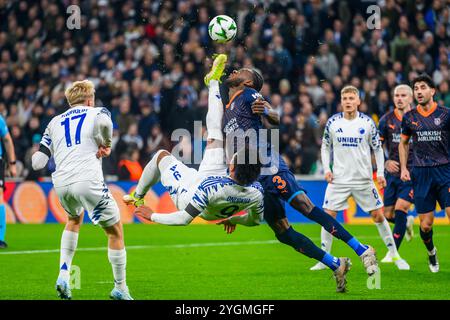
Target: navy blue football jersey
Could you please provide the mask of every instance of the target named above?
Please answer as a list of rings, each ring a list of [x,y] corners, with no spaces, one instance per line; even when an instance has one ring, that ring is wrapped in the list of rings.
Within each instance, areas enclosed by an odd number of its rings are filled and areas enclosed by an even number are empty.
[[[387,113],[380,119],[379,124],[379,128],[380,140],[384,142],[388,152],[388,159],[393,161],[399,162],[399,151],[398,147],[400,142],[401,130],[402,117],[395,109]],[[412,150],[411,146],[409,150],[408,163],[408,167],[412,166],[413,157]]]
[[[264,129],[261,116],[252,112],[252,104],[256,99],[261,98],[262,100],[262,95],[254,89],[246,87],[246,88],[235,93],[231,98],[225,109],[224,116],[223,130],[227,138],[229,138],[239,130],[243,131],[242,134],[247,134],[252,130],[256,135],[260,154],[264,157],[270,158],[270,162],[263,161],[263,167],[276,167],[280,171],[289,170],[286,164],[278,153],[274,151],[274,143],[279,143],[279,141],[270,141],[270,133],[264,134],[259,129]],[[240,147],[235,142],[233,153]]]
[[[444,107],[437,106],[437,103],[426,113],[420,105],[405,114],[402,120],[402,134],[413,139],[413,166],[418,167],[431,167],[444,165],[450,163],[449,143],[450,141],[450,110]]]

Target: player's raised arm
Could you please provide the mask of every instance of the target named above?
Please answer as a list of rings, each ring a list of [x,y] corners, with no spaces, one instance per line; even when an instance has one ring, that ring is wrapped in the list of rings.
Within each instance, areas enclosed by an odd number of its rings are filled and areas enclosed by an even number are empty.
[[[384,188],[386,185],[386,181],[384,177],[384,152],[377,128],[374,122],[372,120],[371,122],[369,139],[370,145],[374,153],[377,167],[377,179],[380,186]]]
[[[190,202],[184,210],[177,211],[172,213],[166,213],[162,214],[158,213],[154,213],[149,207],[145,206],[139,206],[134,213],[148,220],[161,224],[176,226],[184,226],[189,224],[194,218],[202,213],[206,208],[209,202],[208,196],[204,189],[200,185],[197,189]]]
[[[332,132],[330,129],[331,124],[331,120],[328,120],[328,121],[325,128],[322,140],[321,150],[321,154],[322,164],[324,169],[325,177],[328,183],[332,182],[333,177],[330,164],[331,155],[331,151],[332,141],[333,141],[332,136],[331,137]]]
[[[33,170],[37,171],[43,169],[47,164],[52,154],[52,142],[50,132],[50,126],[52,122],[50,122],[45,131],[40,143],[39,150],[35,152],[32,156],[32,166]]]

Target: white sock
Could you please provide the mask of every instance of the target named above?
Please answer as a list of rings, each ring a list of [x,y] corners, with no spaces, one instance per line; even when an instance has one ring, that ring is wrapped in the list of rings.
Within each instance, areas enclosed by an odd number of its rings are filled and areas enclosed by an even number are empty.
[[[70,278],[70,271],[73,258],[77,245],[78,237],[78,233],[70,231],[64,230],[62,234],[61,240],[60,261],[60,265],[59,263],[60,268],[59,277],[68,282]]]
[[[120,250],[117,250],[108,248],[108,259],[112,266],[113,274],[116,288],[122,291],[127,291],[126,280],[126,252],[125,248]]]
[[[321,249],[330,254],[333,241],[333,236],[327,231],[322,227],[321,230]]]
[[[395,258],[399,256],[390,227],[388,222],[385,218],[382,223],[375,223],[378,229],[380,235],[387,247],[391,256]]]
[[[140,198],[144,197],[150,188],[152,186],[157,183],[160,179],[160,171],[157,164],[157,159],[160,153],[161,152],[157,152],[145,167],[135,190],[135,195]]]
[[[206,139],[214,139],[218,140],[223,141],[222,124],[222,120],[224,111],[220,93],[219,84],[218,80],[211,80],[209,84],[208,105],[208,111],[206,117],[206,127],[208,135]]]

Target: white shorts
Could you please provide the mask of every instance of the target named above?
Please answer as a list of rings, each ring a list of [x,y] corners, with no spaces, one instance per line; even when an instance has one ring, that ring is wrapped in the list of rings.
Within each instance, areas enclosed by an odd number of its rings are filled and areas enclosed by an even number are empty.
[[[159,165],[161,172],[161,183],[168,191],[171,198],[178,209],[183,210],[190,202],[198,184],[205,178],[211,176],[223,176],[227,175],[227,167],[225,163],[225,156],[223,148],[216,148],[212,149],[206,149],[198,171],[196,169],[187,167],[186,165],[172,155],[164,157],[161,161]]]
[[[113,225],[120,221],[120,211],[117,204],[105,183],[100,181],[95,182],[89,181],[81,181],[62,187],[55,187],[55,190],[61,204],[70,217],[78,217],[86,210],[92,223],[96,225],[98,224],[103,227],[108,227]]]
[[[328,184],[325,195],[323,206],[324,209],[328,209],[334,211],[340,211],[348,208],[348,199],[351,195],[364,212],[369,212],[383,207],[384,205],[381,197],[374,183],[372,182],[365,185],[349,185],[333,184],[335,183]]]

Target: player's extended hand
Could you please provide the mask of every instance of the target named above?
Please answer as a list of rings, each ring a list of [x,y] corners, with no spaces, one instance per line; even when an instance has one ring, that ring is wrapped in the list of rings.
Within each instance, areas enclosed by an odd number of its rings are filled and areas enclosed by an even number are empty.
[[[327,172],[325,175],[325,179],[328,183],[332,183],[333,179],[333,173],[331,172]]]
[[[108,157],[111,153],[111,149],[110,147],[102,146],[102,145],[98,147],[98,150],[96,155],[98,159],[105,157]]]
[[[260,98],[259,98],[253,102],[252,105],[252,112],[255,114],[262,115],[266,113],[266,109],[268,110],[270,109],[270,105],[267,101],[263,100]]]
[[[217,223],[217,225],[224,225],[224,231],[225,231],[228,233],[226,234],[230,234],[234,232],[236,228],[236,224],[231,223],[230,220],[226,219]]]
[[[397,173],[400,171],[400,166],[398,162],[393,160],[387,160],[385,163],[385,167],[388,172],[392,174]]]
[[[385,188],[387,184],[386,180],[384,176],[378,176],[377,179],[378,184],[380,188]]]
[[[408,169],[403,169],[402,168],[400,177],[402,181],[407,182],[405,181],[409,181],[411,180],[410,173]]]
[[[143,205],[135,209],[134,214],[139,216],[150,221],[151,221],[151,217],[154,212],[150,207]]]

